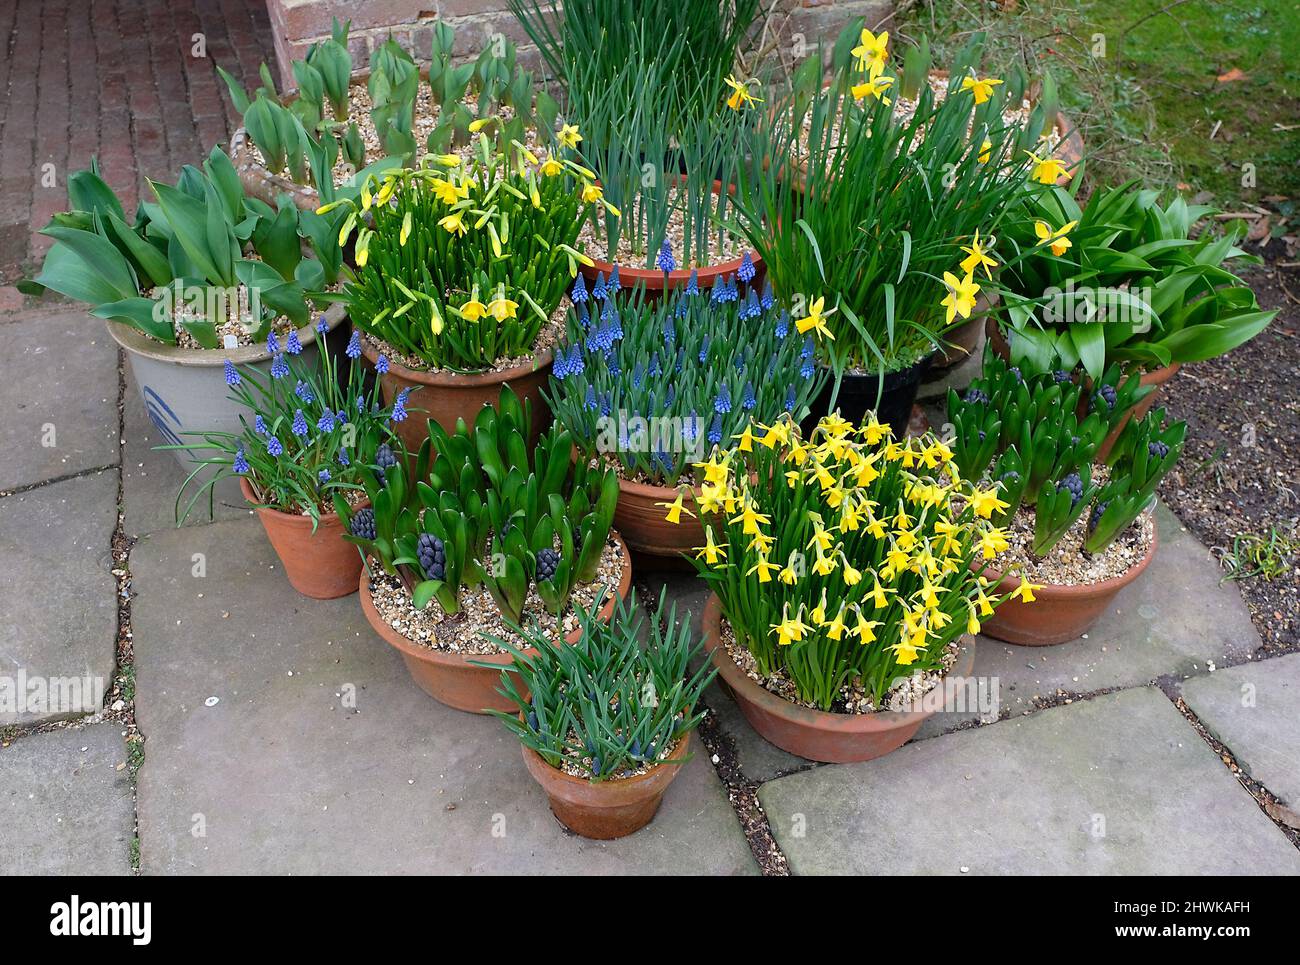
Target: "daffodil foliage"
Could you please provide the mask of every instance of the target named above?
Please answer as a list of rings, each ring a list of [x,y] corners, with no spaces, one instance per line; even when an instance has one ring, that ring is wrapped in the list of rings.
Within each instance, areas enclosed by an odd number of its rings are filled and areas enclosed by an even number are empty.
[[[1023,86],[976,74],[979,46],[970,46],[952,65],[945,94],[938,97],[927,82],[928,54],[913,49],[900,72],[890,66],[887,35],[863,29],[841,36],[832,79],[824,85],[820,70],[797,70],[789,93],[755,115],[748,154],[766,160],[740,181],[736,198],[737,226],[761,254],[777,292],[791,299],[822,300],[830,334],[821,347],[821,358],[838,372],[846,368],[886,372],[902,369],[937,350],[946,331],[971,317],[1000,262],[996,237],[1008,209],[1025,195],[1046,191],[1041,180],[1060,166],[1038,135],[1049,128],[1047,111],[1035,109],[1024,124],[1007,122],[1004,115],[1010,92],[1018,98]]]
[[[707,539],[696,555],[697,568],[719,598],[738,642],[752,653],[762,675],[781,670],[794,682],[800,700],[824,710],[835,709],[845,687],[859,678],[878,705],[895,680],[915,672],[941,669],[945,650],[963,632],[974,633],[1005,597],[991,596],[982,568],[1008,545],[1004,534],[988,521],[998,506],[997,489],[978,489],[959,475],[950,448],[932,435],[895,441],[890,427],[872,420],[857,428],[835,414],[822,419],[806,440],[790,417],[747,428],[730,449],[715,451],[699,469],[704,481],[698,504]],[[1031,600],[1033,587],[1024,583],[1015,593]],[[684,508],[679,504],[668,512],[679,519]]]
[[[358,198],[340,202],[353,208],[340,231],[341,244],[355,231],[356,277],[343,292],[355,325],[398,352],[418,359],[432,369],[482,371],[501,359],[531,355],[540,330],[556,311],[584,255],[575,247],[581,220],[602,202],[599,186],[567,155],[579,135],[566,128],[553,152],[540,159],[516,141],[503,150],[495,148],[480,128],[475,152],[468,163],[455,154],[428,156],[418,168],[394,170],[372,177]]]

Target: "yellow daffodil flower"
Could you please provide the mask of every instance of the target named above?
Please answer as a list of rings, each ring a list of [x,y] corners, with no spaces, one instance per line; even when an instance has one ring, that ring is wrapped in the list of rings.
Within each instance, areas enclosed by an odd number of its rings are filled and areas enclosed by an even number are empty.
[[[839,641],[842,637],[845,627],[844,617],[846,608],[842,602],[836,614],[826,625],[826,635],[828,639],[835,641]]]
[[[1077,225],[1078,221],[1071,221],[1055,231],[1044,221],[1035,221],[1035,233],[1039,240],[1040,244],[1048,244],[1053,255],[1059,257],[1067,250],[1072,247],[1072,242],[1067,236]]]
[[[478,292],[476,287],[470,299],[459,310],[462,317],[471,322],[476,322],[489,312],[487,306],[478,300]]]
[[[560,143],[564,146],[571,149],[575,149],[582,138],[576,125],[564,124],[559,132],[557,136]]]
[[[749,88],[750,81],[739,81],[733,75],[729,75],[725,80],[726,85],[731,88],[732,92],[726,99],[726,106],[735,111],[739,111],[749,105],[759,102],[758,98],[754,97]]]
[[[1049,185],[1055,184],[1062,178],[1069,180],[1074,176],[1067,170],[1063,162],[1054,158],[1041,158],[1031,151],[1026,151],[1034,163],[1031,173],[1032,178],[1042,184]]]
[[[744,535],[753,535],[759,531],[759,525],[768,525],[771,517],[755,512],[753,501],[747,501],[742,507],[741,514],[729,521],[734,524],[738,522],[742,523],[742,531]]]
[[[1012,596],[1017,598],[1024,603],[1029,603],[1035,601],[1034,591],[1042,589],[1042,585],[1032,584],[1022,576],[1020,585],[1012,592]]]
[[[851,50],[851,54],[856,58],[857,69],[868,71],[869,77],[873,79],[877,77],[883,72],[887,57],[887,49],[889,33],[884,31],[877,35],[864,28],[860,35],[860,44]]]
[[[785,603],[781,624],[771,625],[771,630],[778,636],[778,645],[784,646],[800,641],[811,628],[802,622],[802,612],[797,613],[792,620],[789,616],[789,603]]]
[[[706,527],[706,545],[697,552],[696,558],[703,558],[708,565],[717,565],[718,561],[726,558],[726,545],[719,546],[715,541],[712,527]]]
[[[462,159],[458,155],[449,153],[437,155],[434,159],[439,165],[448,168],[453,168],[457,167],[462,163]]]
[[[991,518],[994,511],[1000,512],[1008,508],[1009,504],[998,497],[998,488],[985,489],[976,488],[970,496],[970,502],[977,516],[987,519]]]
[[[856,101],[860,101],[869,96],[888,105],[892,102],[891,98],[884,96],[893,83],[894,77],[880,76],[851,87],[850,92]]]
[[[977,159],[980,164],[987,164],[991,158],[993,144],[990,139],[985,138],[981,145]]]
[[[981,79],[973,75],[963,78],[961,89],[973,93],[974,101],[977,106],[987,102],[992,95],[994,87],[1003,84],[1002,80],[989,78]]]
[[[856,624],[853,631],[858,635],[860,644],[864,645],[872,642],[876,640],[875,628],[881,625],[879,621],[870,621],[866,619],[860,608],[855,606],[856,618]]]
[[[552,155],[548,153],[546,160],[541,165],[539,169],[540,173],[546,177],[552,177],[560,175],[563,170],[563,165]]]
[[[970,246],[961,246],[961,250],[967,253],[967,257],[960,263],[960,267],[967,276],[972,275],[974,271],[983,268],[987,277],[991,278],[991,268],[998,266],[998,262],[988,255],[988,250],[981,243],[980,234],[977,228]]]
[[[762,555],[758,559],[755,565],[746,572],[747,576],[757,573],[760,584],[771,582],[772,576],[771,571],[781,569],[778,565],[770,562],[766,556]]]
[[[683,501],[684,497],[683,493],[679,491],[676,497],[671,503],[665,502],[656,502],[654,505],[668,509],[666,516],[667,521],[674,524],[679,524],[681,516],[683,512],[694,519],[695,515],[691,510],[685,508]]]
[[[983,559],[990,560],[1000,553],[1004,552],[1009,546],[1009,541],[1005,530],[994,526],[982,534],[977,547]]]
[[[825,319],[834,313],[835,309],[824,311],[824,297],[819,297],[810,304],[809,315],[796,321],[797,330],[801,334],[805,334],[811,330],[830,340],[834,340],[834,337],[825,324]]]
[[[975,305],[980,286],[973,281],[972,275],[968,272],[963,279],[959,279],[950,272],[944,271],[943,280],[948,293],[940,303],[947,308],[946,321],[951,324],[958,315],[964,319],[969,317]]]
[[[502,322],[509,318],[517,317],[518,303],[505,297],[504,288],[499,288],[497,295],[487,306],[489,312],[498,322]]]
[[[457,211],[446,216],[439,220],[439,226],[443,228],[450,234],[454,236],[462,236],[466,234],[468,229],[464,222],[464,211]]]

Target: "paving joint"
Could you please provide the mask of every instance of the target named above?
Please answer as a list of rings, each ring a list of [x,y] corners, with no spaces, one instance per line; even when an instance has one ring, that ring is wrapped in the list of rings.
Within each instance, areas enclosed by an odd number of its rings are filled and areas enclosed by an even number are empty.
[[[730,805],[763,876],[791,876],[788,860],[775,839],[767,815],[758,798],[759,782],[750,780],[743,774],[733,739],[724,729],[716,712],[702,699],[705,714],[697,729],[697,735],[707,754],[717,776],[725,788]],[[642,581],[637,581],[636,589],[651,617],[662,624],[662,617],[658,609],[658,599]]]
[[[1240,765],[1231,749],[1211,734],[1196,712],[1192,710],[1181,695],[1161,689],[1188,722],[1252,798],[1263,813],[1282,833],[1296,849],[1300,851],[1300,828],[1286,822],[1289,820],[1300,824],[1300,816],[1285,806],[1273,792],[1251,776],[1247,770]]]
[[[97,475],[117,469],[119,480],[119,500],[121,492],[121,462],[119,458],[119,462],[93,467],[28,484],[23,485],[6,490],[0,490],[0,498],[32,492],[56,484]],[[122,448],[120,435],[119,436],[119,456]],[[119,430],[123,427],[119,423]]]

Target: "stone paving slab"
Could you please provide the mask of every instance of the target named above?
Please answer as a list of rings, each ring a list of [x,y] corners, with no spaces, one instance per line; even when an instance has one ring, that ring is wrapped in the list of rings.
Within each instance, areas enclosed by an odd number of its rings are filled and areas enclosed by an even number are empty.
[[[153,447],[165,442],[154,426],[140,397],[134,377],[128,364],[124,406],[125,442],[123,463],[124,529],[130,535],[135,536],[176,527],[175,507],[177,497],[187,474],[171,451],[157,451]],[[217,484],[213,513],[209,516],[207,494],[199,500],[184,525],[203,525],[213,520],[248,516],[251,512],[244,501],[236,479],[230,477]],[[193,487],[188,493],[198,492]]]
[[[78,310],[56,313],[40,313],[0,325],[0,335],[6,347],[0,354],[0,396],[6,416],[0,425],[0,492],[118,463],[117,350],[102,321]]]
[[[335,601],[310,601],[292,592],[256,520],[236,520],[182,530],[161,531],[141,540],[132,551],[138,722],[148,742],[138,785],[142,866],[145,873],[420,873],[441,872],[749,874],[757,870],[725,793],[704,752],[698,753],[671,787],[651,826],[620,842],[591,842],[564,832],[549,813],[543,793],[526,772],[517,744],[495,719],[460,713],[437,704],[412,684],[397,654],[370,631],[355,596]],[[192,554],[204,553],[206,578],[191,576]]]
[[[1187,681],[1182,687],[1182,694],[1187,704],[1214,736],[1228,747],[1245,770],[1293,809],[1300,805],[1300,654],[1292,654],[1226,669]]]
[[[916,742],[871,763],[824,766],[764,785],[759,792],[775,835],[795,873],[812,874],[1009,874],[1300,874],[1300,856],[1166,697],[1151,687],[1111,694],[985,727]]]
[[[981,635],[977,642],[974,674],[989,681],[996,677],[999,708],[1017,717],[1060,690],[1070,693],[1089,693],[1107,689],[1143,686],[1165,675],[1181,678],[1208,672],[1208,661],[1221,665],[1241,662],[1259,646],[1258,636],[1236,586],[1220,583],[1220,569],[1205,549],[1166,506],[1157,506],[1160,548],[1144,576],[1118,597],[1112,610],[1102,617],[1087,638],[1052,647],[1018,647]],[[748,725],[734,703],[715,685],[705,697],[735,743],[741,769],[750,780],[765,781],[809,767],[813,763],[769,745]],[[637,577],[655,594],[665,582],[678,603],[701,612],[709,592],[689,575],[656,574]],[[982,717],[978,710],[937,714],[924,723],[915,740],[921,740],[946,733]]]
[[[20,737],[0,752],[0,873],[10,875],[126,875],[130,873],[130,843],[133,835],[134,811],[121,726],[107,722],[76,729],[70,728]]]
[[[0,725],[38,721],[95,712],[113,677],[116,646],[116,582],[111,573],[111,539],[116,524],[117,472],[110,470],[13,494],[0,499],[0,560],[5,561],[5,575],[0,584]],[[22,708],[3,698],[6,687],[37,703]],[[47,702],[36,686],[52,697]],[[63,696],[55,700],[56,688]]]

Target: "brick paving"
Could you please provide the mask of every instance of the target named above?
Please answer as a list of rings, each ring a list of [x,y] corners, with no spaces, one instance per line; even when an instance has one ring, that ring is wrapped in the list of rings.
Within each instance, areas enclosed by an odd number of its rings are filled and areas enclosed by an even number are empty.
[[[21,296],[10,286],[37,266],[50,241],[36,233],[55,213],[66,208],[66,176],[98,157],[105,180],[122,196],[129,212],[147,189],[146,178],[174,180],[182,164],[199,162],[215,144],[226,145],[237,119],[215,67],[219,65],[251,82],[261,62],[275,63],[265,2],[259,0],[12,0],[0,6],[0,86],[6,94],[0,101],[0,312],[21,307]]]

